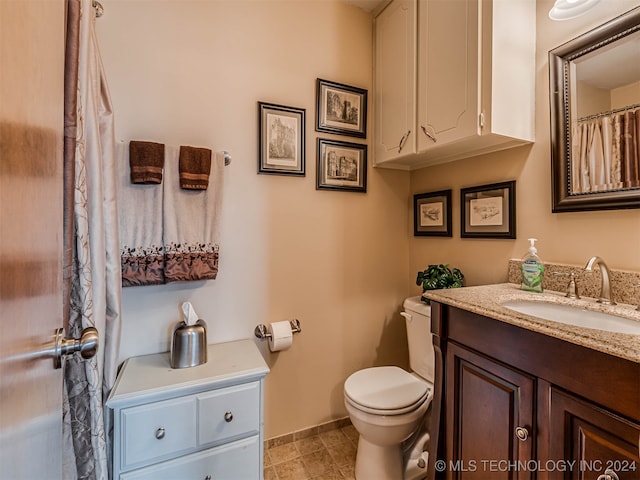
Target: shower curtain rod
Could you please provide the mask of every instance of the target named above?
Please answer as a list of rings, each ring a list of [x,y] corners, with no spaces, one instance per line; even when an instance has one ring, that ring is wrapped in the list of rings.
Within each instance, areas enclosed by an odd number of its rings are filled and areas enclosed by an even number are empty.
[[[598,118],[600,117],[622,112],[635,109],[640,107],[640,102],[635,104],[629,105],[624,107],[596,114],[583,117],[577,120],[578,123]]]
[[[93,0],[92,4],[96,11],[96,17],[98,18],[102,16],[104,12],[104,8],[102,4],[98,1],[97,0]]]

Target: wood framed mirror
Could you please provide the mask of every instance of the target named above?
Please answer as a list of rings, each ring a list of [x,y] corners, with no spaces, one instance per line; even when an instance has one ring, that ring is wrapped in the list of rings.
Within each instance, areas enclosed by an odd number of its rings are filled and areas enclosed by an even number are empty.
[[[554,49],[549,52],[553,213],[560,212],[640,208],[640,6]]]

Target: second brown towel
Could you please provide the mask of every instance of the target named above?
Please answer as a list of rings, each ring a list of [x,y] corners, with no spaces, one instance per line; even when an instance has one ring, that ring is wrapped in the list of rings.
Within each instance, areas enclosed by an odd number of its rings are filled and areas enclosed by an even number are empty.
[[[211,157],[212,153],[210,149],[187,146],[181,146],[179,157],[179,171],[180,185],[182,189],[192,189],[203,190],[207,189],[209,181],[209,177],[211,169]]]
[[[164,144],[144,141],[131,141],[129,145],[129,158],[131,173],[131,183],[136,184],[158,184],[162,183],[165,149]]]

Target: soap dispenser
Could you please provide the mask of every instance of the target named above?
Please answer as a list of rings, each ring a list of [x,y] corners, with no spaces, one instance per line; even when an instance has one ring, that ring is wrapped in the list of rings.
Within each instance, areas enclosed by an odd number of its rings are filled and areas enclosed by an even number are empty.
[[[528,251],[522,259],[521,270],[522,276],[521,289],[527,291],[542,293],[543,291],[543,282],[544,266],[537,254],[537,250],[535,246],[536,238],[529,238],[530,246]]]

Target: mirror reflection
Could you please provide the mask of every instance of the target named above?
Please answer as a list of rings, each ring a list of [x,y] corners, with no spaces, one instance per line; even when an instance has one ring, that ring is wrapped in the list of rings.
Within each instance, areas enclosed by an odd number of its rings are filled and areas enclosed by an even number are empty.
[[[572,129],[570,194],[594,192],[640,187],[640,169],[638,163],[638,137],[640,127],[640,31],[616,41],[575,59],[570,64],[572,83],[570,87],[575,93],[571,107]]]
[[[607,22],[600,26],[573,39],[549,52],[553,212],[631,208],[640,208],[640,6]]]

